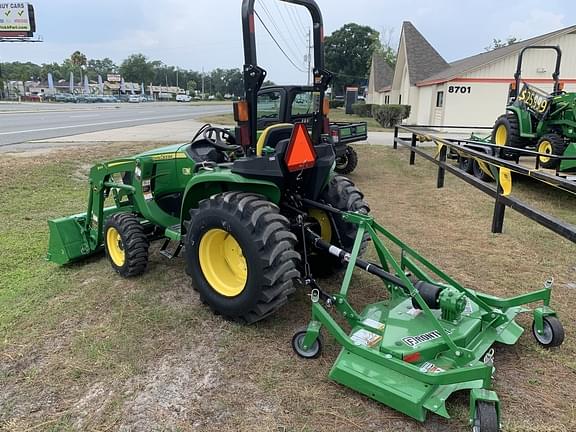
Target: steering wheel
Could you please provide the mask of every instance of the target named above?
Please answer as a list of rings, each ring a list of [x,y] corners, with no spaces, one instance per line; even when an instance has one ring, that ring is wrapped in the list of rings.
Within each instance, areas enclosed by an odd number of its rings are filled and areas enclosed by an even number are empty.
[[[203,133],[203,138],[210,143],[216,148],[223,151],[235,151],[241,147],[237,145],[231,145],[226,141],[236,141],[232,134],[228,131],[224,129],[215,127],[208,127]]]

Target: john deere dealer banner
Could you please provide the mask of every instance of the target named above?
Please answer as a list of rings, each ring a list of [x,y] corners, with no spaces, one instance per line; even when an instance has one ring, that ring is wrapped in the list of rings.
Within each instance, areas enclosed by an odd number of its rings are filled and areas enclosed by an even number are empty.
[[[30,20],[28,12],[28,3],[14,2],[0,2],[0,32],[26,32],[31,31]]]

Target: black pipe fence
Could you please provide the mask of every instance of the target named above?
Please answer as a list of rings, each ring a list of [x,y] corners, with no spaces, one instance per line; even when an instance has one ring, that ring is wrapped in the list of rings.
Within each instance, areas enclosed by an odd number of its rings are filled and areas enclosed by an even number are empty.
[[[499,175],[495,176],[496,184],[491,184],[483,181],[448,162],[448,151],[451,150],[464,157],[480,160],[498,169],[505,168],[512,172],[527,176],[547,185],[572,193],[576,193],[576,181],[566,177],[560,176],[558,172],[554,174],[533,169],[519,163],[519,156],[536,156],[536,169],[538,168],[538,152],[522,149],[513,149],[516,154],[515,160],[510,160],[499,157],[503,147],[488,143],[466,139],[447,138],[436,135],[432,128],[487,130],[491,127],[433,126],[426,125],[400,126],[395,126],[393,148],[397,149],[399,145],[406,147],[410,150],[409,165],[415,165],[416,154],[438,166],[437,177],[437,188],[443,188],[447,171],[495,199],[491,229],[493,233],[502,233],[504,223],[506,206],[516,211],[570,241],[576,244],[576,226],[535,208],[515,197],[506,194],[499,181]],[[417,147],[418,141],[431,141],[439,145],[440,149],[437,155],[432,155],[428,152]],[[576,159],[574,156],[555,156],[561,159]],[[407,132],[409,136],[400,136],[400,131]]]

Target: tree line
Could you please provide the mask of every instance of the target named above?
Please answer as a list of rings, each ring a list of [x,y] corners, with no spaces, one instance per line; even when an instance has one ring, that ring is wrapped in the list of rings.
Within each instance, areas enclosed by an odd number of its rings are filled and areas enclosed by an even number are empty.
[[[83,76],[87,76],[90,81],[97,81],[99,74],[105,81],[108,74],[120,74],[126,82],[145,83],[145,85],[178,86],[187,90],[192,94],[196,91],[201,92],[204,84],[204,93],[211,95],[230,95],[241,96],[243,92],[243,76],[241,70],[237,68],[228,69],[218,68],[206,73],[180,68],[176,66],[167,65],[157,60],[151,60],[142,54],[132,54],[118,65],[110,58],[96,59],[88,59],[81,51],[77,51],[61,63],[48,63],[39,65],[31,62],[12,62],[0,63],[0,80],[7,81],[46,81],[50,72],[55,82],[59,80],[68,80],[72,71],[76,81],[80,82]],[[266,84],[272,84],[269,80]]]

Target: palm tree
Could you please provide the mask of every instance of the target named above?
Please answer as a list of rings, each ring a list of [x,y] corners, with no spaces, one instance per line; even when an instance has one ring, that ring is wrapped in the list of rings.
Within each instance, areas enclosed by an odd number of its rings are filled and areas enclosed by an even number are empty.
[[[71,56],[70,59],[72,64],[78,68],[80,72],[80,82],[82,83],[83,78],[82,73],[82,66],[85,66],[87,63],[87,56],[79,51],[75,51]]]

